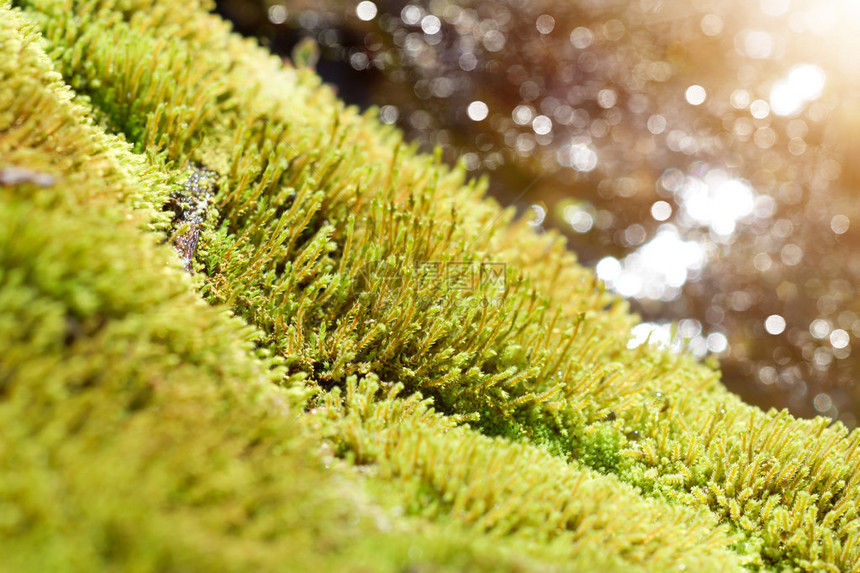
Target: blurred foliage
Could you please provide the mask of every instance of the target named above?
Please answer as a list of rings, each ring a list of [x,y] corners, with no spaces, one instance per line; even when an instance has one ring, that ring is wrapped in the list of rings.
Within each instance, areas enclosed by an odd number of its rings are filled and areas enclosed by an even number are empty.
[[[858,240],[856,190],[860,169],[852,159],[860,152],[860,110],[846,103],[860,82],[853,60],[857,47],[857,8],[840,1],[763,0],[750,3],[701,0],[683,4],[644,0],[636,2],[485,0],[378,1],[300,0],[283,3],[255,0],[221,0],[217,9],[242,33],[255,36],[281,56],[309,54],[308,39],[319,45],[318,73],[338,86],[342,98],[359,106],[378,105],[383,122],[396,123],[425,147],[441,146],[448,161],[463,161],[474,174],[490,174],[490,189],[500,202],[530,213],[535,226],[561,229],[584,264],[593,264],[612,289],[632,299],[638,312],[655,325],[651,336],[686,345],[698,356],[720,351],[725,383],[749,401],[765,406],[789,407],[796,415],[826,414],[854,427],[860,411],[860,389],[854,382],[860,366],[850,351],[860,329],[855,293],[860,263],[851,253]],[[681,320],[677,331],[656,327],[669,320]]]

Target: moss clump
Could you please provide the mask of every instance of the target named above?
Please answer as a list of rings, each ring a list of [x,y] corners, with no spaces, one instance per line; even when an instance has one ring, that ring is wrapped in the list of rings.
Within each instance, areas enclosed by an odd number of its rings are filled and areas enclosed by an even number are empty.
[[[0,168],[37,176],[0,177],[0,427],[8,429],[0,447],[0,548],[12,570],[199,570],[398,570],[410,566],[419,570],[855,570],[860,566],[858,436],[823,420],[805,421],[745,406],[720,386],[717,373],[690,358],[626,344],[634,319],[552,235],[539,236],[482,195],[482,185],[403,144],[395,131],[340,104],[309,70],[294,70],[231,32],[197,3],[30,0],[0,7]],[[213,214],[202,224],[191,277],[170,247],[170,214],[162,211],[199,167],[218,174]]]

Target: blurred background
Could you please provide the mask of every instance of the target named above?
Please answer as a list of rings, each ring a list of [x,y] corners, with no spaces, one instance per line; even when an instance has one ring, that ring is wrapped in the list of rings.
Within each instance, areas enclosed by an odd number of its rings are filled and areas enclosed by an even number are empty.
[[[571,249],[644,318],[630,345],[649,340],[688,349],[698,356],[719,355],[725,385],[751,403],[789,409],[798,416],[826,415],[854,428],[860,415],[860,351],[852,353],[860,335],[860,304],[855,293],[860,280],[860,202],[855,200],[860,186],[860,3],[855,0],[692,0],[683,3],[658,0],[373,0],[219,0],[217,10],[240,31],[301,66],[313,66],[346,102],[362,107],[377,106],[382,122],[396,124],[427,150],[441,145],[449,162],[462,161],[474,176],[488,175],[491,194],[504,205],[514,205],[539,230],[554,228],[568,236]]]

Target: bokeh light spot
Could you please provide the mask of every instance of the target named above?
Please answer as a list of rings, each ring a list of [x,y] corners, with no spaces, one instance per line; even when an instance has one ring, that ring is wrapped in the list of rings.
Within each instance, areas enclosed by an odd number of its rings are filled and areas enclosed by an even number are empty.
[[[589,212],[575,205],[568,205],[563,212],[563,217],[575,232],[580,233],[585,233],[591,230],[594,224],[594,218]]]
[[[831,229],[835,234],[843,234],[847,232],[850,225],[850,221],[847,216],[840,214],[836,215],[832,218],[830,223]]]
[[[625,230],[624,236],[627,244],[632,246],[636,246],[642,244],[646,237],[646,230],[641,224],[633,224]]]
[[[622,269],[621,263],[615,257],[605,257],[599,261],[595,268],[596,273],[598,277],[605,282],[609,283],[615,281],[621,273]]]
[[[809,329],[811,335],[818,340],[826,338],[830,333],[832,325],[827,319],[818,318],[811,322]]]
[[[610,89],[604,89],[599,91],[597,95],[597,99],[598,105],[606,110],[615,106],[617,101],[617,95],[614,90]]]
[[[754,267],[760,272],[764,272],[768,270],[772,267],[772,260],[770,256],[766,253],[757,253],[753,260]]]
[[[765,329],[769,334],[774,335],[778,335],[784,332],[786,326],[786,322],[784,318],[779,315],[775,314],[767,317],[765,321]]]
[[[374,19],[378,12],[377,5],[368,0],[363,0],[356,6],[356,14],[359,19],[365,21],[369,21]]]
[[[770,58],[773,54],[773,38],[769,32],[762,30],[743,30],[737,34],[735,41],[736,48],[740,54],[745,54],[753,59],[765,59]]]
[[[438,33],[441,29],[441,20],[436,16],[431,14],[424,17],[421,21],[421,27],[425,34],[430,35],[434,35]]]
[[[532,125],[533,129],[537,135],[544,135],[549,133],[552,129],[552,122],[550,118],[544,115],[539,115],[533,120]]]
[[[695,106],[700,105],[706,100],[707,95],[706,91],[702,86],[694,84],[688,87],[685,93],[685,97],[688,103]]]
[[[681,239],[677,230],[673,225],[665,224],[660,227],[655,237],[643,245],[633,253],[624,258],[623,263],[612,257],[603,258],[597,266],[598,277],[605,281],[610,289],[626,297],[637,297],[655,300],[674,300],[680,289],[692,275],[699,272],[706,262],[706,254],[702,245],[693,241],[685,241]],[[644,227],[635,223],[625,230],[624,237],[627,243],[634,246],[644,241],[646,234]]]
[[[826,78],[825,74],[822,69],[817,66],[808,64],[793,67],[786,78],[775,83],[770,94],[770,104],[775,114],[782,116],[794,115],[801,111],[806,104],[818,98],[822,93]]]
[[[795,266],[799,264],[803,257],[803,250],[797,244],[787,244],[780,250],[780,258],[785,265],[790,266]]]
[[[819,413],[825,413],[829,411],[832,406],[832,399],[828,394],[824,393],[820,393],[815,396],[813,402],[814,406]]]
[[[759,369],[758,374],[758,378],[763,384],[767,385],[771,385],[777,382],[777,370],[772,366],[764,366]]]
[[[667,126],[667,121],[664,116],[659,114],[654,115],[650,116],[647,122],[647,128],[651,134],[658,135],[664,132]]]
[[[668,202],[664,201],[657,201],[652,205],[651,210],[651,214],[654,219],[658,221],[665,221],[671,217],[672,213],[672,207]]]
[[[483,38],[483,44],[487,51],[492,52],[499,52],[504,48],[506,41],[504,34],[497,30],[488,30]]]
[[[571,167],[577,171],[586,172],[592,171],[597,165],[598,161],[598,157],[595,151],[586,143],[578,138],[572,142],[561,147],[557,153],[557,160],[560,165],[567,167]]]
[[[268,8],[268,18],[271,23],[277,25],[283,24],[287,19],[289,15],[287,9],[284,5],[280,4],[274,4]]]
[[[755,198],[752,188],[744,181],[737,179],[726,179],[725,173],[719,170],[713,170],[705,180],[690,177],[680,190],[679,195],[685,213],[691,218],[699,223],[709,225],[713,231],[721,235],[729,235],[734,232],[737,222],[752,213],[755,205]]]
[[[519,105],[512,111],[512,117],[515,123],[519,125],[525,125],[531,122],[534,116],[534,110],[531,106],[525,105]]]
[[[532,218],[528,222],[528,224],[534,227],[540,227],[543,223],[545,221],[547,212],[545,206],[538,204],[534,204],[530,207],[532,211]]]
[[[642,323],[635,326],[631,329],[631,338],[628,343],[627,347],[631,349],[638,347],[644,344],[649,343],[659,347],[668,347],[671,340],[671,326],[652,323]]]
[[[593,41],[593,33],[589,28],[583,27],[577,27],[570,33],[570,42],[576,49],[585,49],[590,46]]]
[[[724,24],[722,18],[715,14],[707,14],[702,19],[700,25],[703,33],[708,36],[717,36],[722,32]]]
[[[397,107],[392,105],[385,105],[380,108],[379,115],[381,121],[386,124],[395,124],[399,116],[399,111]]]
[[[422,10],[418,6],[410,4],[404,7],[401,12],[401,19],[405,24],[413,26],[418,24],[421,20],[422,14]]]
[[[730,98],[730,102],[733,108],[738,109],[745,109],[750,105],[751,99],[750,93],[744,89],[736,89],[731,93]]]
[[[790,6],[791,0],[761,0],[760,5],[763,12],[768,15],[776,17],[784,15],[788,10]]]
[[[832,346],[837,349],[842,349],[847,347],[850,341],[850,336],[846,330],[840,329],[836,329],[831,333],[829,338]]]
[[[467,113],[470,119],[474,121],[481,121],[487,118],[489,111],[488,106],[482,101],[477,100],[470,103],[467,109]]]
[[[707,347],[709,351],[715,354],[721,353],[727,350],[728,346],[728,339],[723,333],[715,332],[708,335],[707,340]]]
[[[750,104],[750,112],[753,117],[757,119],[763,119],[767,117],[770,113],[770,105],[766,101],[761,99],[757,99]]]
[[[551,15],[543,14],[537,18],[536,25],[538,32],[545,35],[551,33],[555,26],[555,20]]]
[[[478,62],[477,58],[474,53],[470,52],[464,52],[459,58],[458,63],[460,68],[465,71],[471,71],[476,69]]]

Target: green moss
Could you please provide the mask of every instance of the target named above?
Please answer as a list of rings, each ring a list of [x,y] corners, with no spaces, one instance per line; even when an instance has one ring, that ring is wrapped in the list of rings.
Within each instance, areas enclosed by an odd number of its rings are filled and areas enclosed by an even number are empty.
[[[9,430],[0,445],[0,547],[12,570],[402,570],[755,570],[854,571],[860,562],[858,436],[824,420],[805,421],[748,407],[721,388],[718,373],[690,358],[647,347],[626,348],[634,317],[550,234],[540,236],[483,195],[484,185],[401,142],[398,132],[341,104],[310,70],[294,70],[243,39],[196,3],[30,0],[0,8],[0,167],[49,176],[0,185],[0,425]],[[168,204],[197,166],[217,172],[219,185],[189,276],[171,246]]]

